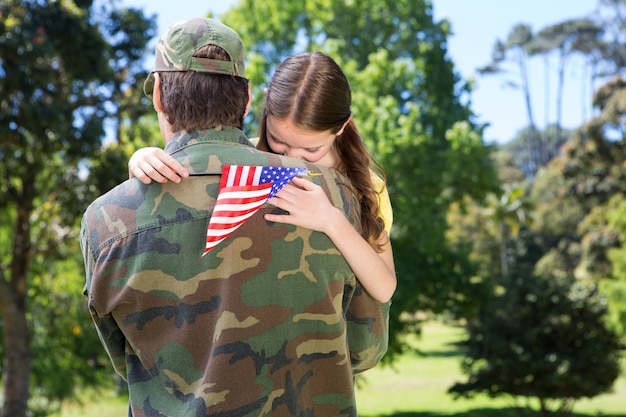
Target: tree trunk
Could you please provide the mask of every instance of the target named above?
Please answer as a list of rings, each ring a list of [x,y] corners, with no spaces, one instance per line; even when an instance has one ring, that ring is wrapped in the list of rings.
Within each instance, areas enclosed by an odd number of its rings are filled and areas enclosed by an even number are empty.
[[[591,59],[587,60],[582,67],[581,86],[581,95],[580,99],[581,107],[581,117],[580,124],[582,125],[587,119],[587,109],[588,107],[592,81],[590,73],[592,68]]]
[[[501,220],[499,223],[500,243],[500,257],[501,267],[502,283],[507,289],[509,288],[508,275],[508,252],[507,243],[508,237],[507,226],[505,222]]]
[[[3,394],[4,401],[0,413],[1,417],[26,417],[28,408],[27,404],[29,396],[29,385],[32,363],[32,359],[30,347],[30,335],[24,307],[23,298],[16,294],[6,283],[3,279],[0,283],[0,313],[3,319]]]
[[[556,115],[556,144],[560,140],[562,133],[562,105],[564,89],[565,74],[565,70],[567,57],[564,52],[562,52],[560,58],[558,69],[558,83],[557,92]],[[544,164],[549,161],[545,160]]]
[[[527,56],[523,48],[520,48],[518,62],[522,83],[522,88],[528,121],[528,131],[527,138],[530,166],[530,175],[533,179],[538,169],[537,153],[538,151],[538,144],[539,140],[537,134],[536,124],[534,119],[531,96],[529,74],[527,60]]]
[[[16,219],[13,238],[12,254],[9,271],[1,270],[0,285],[0,314],[3,319],[3,387],[3,404],[0,413],[0,417],[26,417],[30,392],[30,377],[32,366],[32,356],[29,329],[26,312],[26,287],[28,270],[31,253],[31,238],[30,217],[33,210],[34,186],[34,178],[30,178],[23,185],[21,192],[16,200]]]
[[[547,128],[550,124],[550,107],[551,103],[550,80],[550,61],[548,55],[544,53],[543,57],[544,61],[543,68],[544,66],[544,126]]]

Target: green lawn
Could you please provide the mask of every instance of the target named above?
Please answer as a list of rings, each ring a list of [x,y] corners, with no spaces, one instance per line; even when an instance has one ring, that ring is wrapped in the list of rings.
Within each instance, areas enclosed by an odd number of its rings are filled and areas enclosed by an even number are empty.
[[[445,392],[454,382],[465,380],[459,369],[461,356],[455,344],[465,336],[462,328],[433,323],[425,325],[422,337],[415,342],[421,354],[406,354],[391,366],[382,366],[367,372],[358,379],[358,404],[360,417],[425,417],[444,416],[467,417],[519,417],[507,399],[492,399],[486,396],[482,396],[469,400],[455,400]],[[600,416],[605,417],[626,417],[626,376],[622,376],[617,382],[613,393],[578,402],[574,409],[574,417]],[[66,406],[59,417],[124,417],[127,412],[127,404],[124,398],[104,397],[83,406]]]
[[[456,400],[446,393],[448,388],[456,382],[465,380],[459,365],[462,357],[455,344],[465,336],[462,328],[442,325],[437,322],[425,325],[422,337],[415,343],[422,355],[412,354],[405,355],[392,367],[379,367],[364,374],[358,392],[359,417],[381,417],[386,416],[419,417],[442,416],[471,417],[519,417],[510,400],[502,398],[494,399],[484,396],[479,396],[470,400],[462,399]],[[622,376],[614,386],[615,392],[609,395],[603,395],[590,400],[579,401],[574,408],[574,415],[581,416],[626,417],[626,376]]]

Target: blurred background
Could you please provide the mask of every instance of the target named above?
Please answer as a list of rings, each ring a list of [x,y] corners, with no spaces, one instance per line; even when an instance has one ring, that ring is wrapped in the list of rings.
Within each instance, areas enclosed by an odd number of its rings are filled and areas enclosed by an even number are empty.
[[[154,45],[160,32],[177,20],[200,15],[217,17],[240,33],[247,48],[247,74],[253,86],[254,107],[246,122],[246,133],[255,137],[262,92],[278,62],[294,53],[319,50],[331,55],[347,73],[353,92],[353,116],[371,152],[386,170],[394,214],[393,243],[398,283],[391,310],[389,351],[382,365],[358,378],[359,411],[361,416],[512,416],[522,409],[527,415],[626,416],[626,385],[622,360],[626,330],[626,155],[625,127],[626,103],[626,2],[622,0],[539,1],[449,0],[311,0],[304,2],[229,0],[218,2],[113,0],[31,1],[0,0],[0,229],[0,380],[0,416],[119,416],[127,413],[124,383],[115,376],[86,310],[83,266],[78,241],[81,216],[89,202],[127,178],[127,159],[140,146],[163,146],[152,103],[142,94],[142,83],[153,62]]]

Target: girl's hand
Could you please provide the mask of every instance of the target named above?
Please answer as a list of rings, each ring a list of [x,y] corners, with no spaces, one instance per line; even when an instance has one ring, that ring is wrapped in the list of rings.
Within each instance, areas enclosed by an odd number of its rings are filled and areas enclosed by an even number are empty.
[[[268,202],[268,203],[288,212],[288,214],[265,214],[265,219],[269,221],[290,224],[326,233],[332,229],[333,222],[339,214],[343,218],[343,214],[331,204],[328,198],[321,187],[308,180],[296,177],[272,198]]]
[[[380,302],[385,302],[389,301],[397,286],[391,246],[385,232],[381,238],[384,239],[383,252],[377,253],[352,225],[341,210],[332,205],[321,187],[303,178],[294,178],[291,183],[287,185],[268,202],[273,205],[288,212],[288,214],[265,214],[265,219],[269,221],[291,224],[325,233],[341,253],[352,269],[355,275],[370,295]]]
[[[145,184],[149,184],[153,180],[160,183],[164,183],[169,180],[178,183],[189,175],[185,168],[162,149],[157,147],[146,147],[138,150],[132,155],[128,163],[129,171],[129,178],[135,177]]]

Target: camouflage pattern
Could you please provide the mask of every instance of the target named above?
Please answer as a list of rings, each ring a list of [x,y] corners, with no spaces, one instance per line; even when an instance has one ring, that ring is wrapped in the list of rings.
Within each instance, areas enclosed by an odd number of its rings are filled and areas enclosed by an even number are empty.
[[[267,205],[203,258],[206,231],[221,175],[192,176],[179,183],[145,185],[135,179],[126,181],[92,203],[82,219],[81,242],[87,277],[85,289],[92,318],[116,371],[129,382],[130,416],[357,416],[353,376],[375,366],[387,350],[389,303],[379,304],[362,289],[349,266],[325,234],[289,225],[265,222],[262,214],[276,209]],[[358,205],[338,173],[300,161],[255,150],[237,128],[175,135],[165,148],[192,173],[220,172],[223,164],[303,166],[323,174],[311,179],[323,187],[330,198],[358,228]]]

